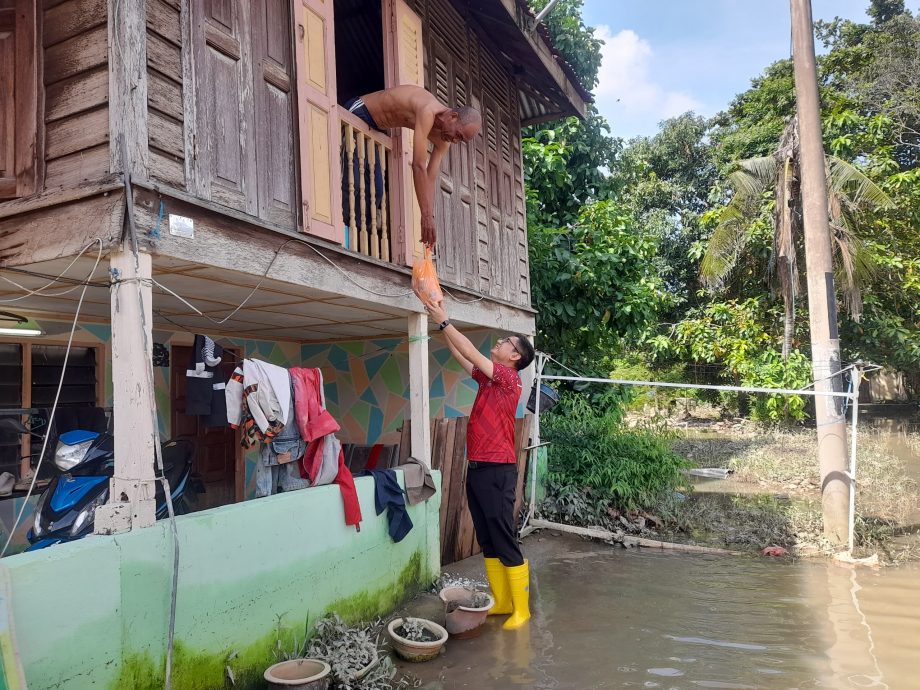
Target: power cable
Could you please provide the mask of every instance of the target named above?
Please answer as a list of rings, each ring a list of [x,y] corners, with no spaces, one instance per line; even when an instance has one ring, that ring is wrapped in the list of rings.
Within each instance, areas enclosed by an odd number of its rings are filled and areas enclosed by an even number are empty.
[[[47,422],[48,431],[45,433],[37,464],[24,500],[9,531],[6,541],[0,553],[0,559],[5,555],[26,508],[35,486],[47,448],[51,429],[58,405],[66,373],[71,348],[84,298],[89,284],[85,283],[81,292],[74,316],[66,348],[60,376],[54,399]],[[100,251],[95,265],[87,280],[93,275],[99,263],[103,244],[101,238],[97,238],[100,247]],[[73,265],[76,259],[66,268]]]
[[[89,286],[96,269],[101,261],[103,250],[103,243],[102,238],[97,238],[82,249],[78,255],[67,265],[63,271],[42,287],[35,289],[28,288],[5,276],[0,275],[0,279],[15,286],[27,294],[14,298],[8,298],[0,299],[0,303],[11,303],[20,301],[31,296],[58,297],[68,294],[83,286]],[[85,280],[79,282],[73,287],[58,293],[45,293],[44,291],[59,282],[71,281],[75,279],[64,278],[64,274],[83,256],[90,247],[98,243],[99,246],[95,263],[92,270]]]

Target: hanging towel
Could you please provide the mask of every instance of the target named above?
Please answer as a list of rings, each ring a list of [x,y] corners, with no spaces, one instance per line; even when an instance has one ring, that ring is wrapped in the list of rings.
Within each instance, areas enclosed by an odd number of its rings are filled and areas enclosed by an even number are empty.
[[[436,491],[435,483],[427,466],[420,460],[410,457],[405,462],[396,468],[403,470],[406,488],[406,493],[409,505],[414,505],[430,498]]]
[[[388,470],[372,470],[361,472],[359,476],[371,475],[375,482],[375,506],[376,514],[380,515],[386,508],[389,534],[393,541],[399,543],[414,526],[408,514],[402,489],[399,485],[395,471],[387,469]]]

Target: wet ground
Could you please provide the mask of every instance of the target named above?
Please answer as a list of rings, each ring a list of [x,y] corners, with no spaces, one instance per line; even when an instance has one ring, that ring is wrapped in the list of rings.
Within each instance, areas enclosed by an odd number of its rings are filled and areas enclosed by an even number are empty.
[[[400,666],[420,678],[425,688],[534,689],[663,688],[920,688],[916,657],[920,644],[920,568],[916,565],[875,570],[810,561],[795,562],[743,556],[712,556],[629,550],[542,531],[526,538],[524,547],[531,564],[531,623],[519,631],[502,631],[500,616],[490,618],[480,638],[448,641],[444,654],[426,664]],[[435,619],[444,617],[436,597],[421,597],[409,607],[412,612]],[[446,568],[451,573],[483,577],[482,558],[475,557]]]

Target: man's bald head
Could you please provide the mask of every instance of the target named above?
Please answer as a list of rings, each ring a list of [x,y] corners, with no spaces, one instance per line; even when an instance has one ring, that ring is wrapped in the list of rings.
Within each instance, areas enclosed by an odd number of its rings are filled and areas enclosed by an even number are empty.
[[[441,132],[442,138],[450,143],[469,142],[478,134],[481,128],[481,114],[474,108],[466,106],[456,109],[448,109],[439,114],[435,119]]]

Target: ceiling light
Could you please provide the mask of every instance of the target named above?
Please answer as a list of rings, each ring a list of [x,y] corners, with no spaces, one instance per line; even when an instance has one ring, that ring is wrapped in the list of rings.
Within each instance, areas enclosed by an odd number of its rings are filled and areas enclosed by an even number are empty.
[[[14,336],[19,337],[34,337],[43,335],[43,331],[38,328],[16,328],[0,327],[0,335]]]
[[[0,335],[14,336],[19,337],[36,337],[44,334],[39,324],[33,320],[11,312],[0,311],[0,323],[8,322],[12,322],[16,325],[10,326],[0,326]]]

